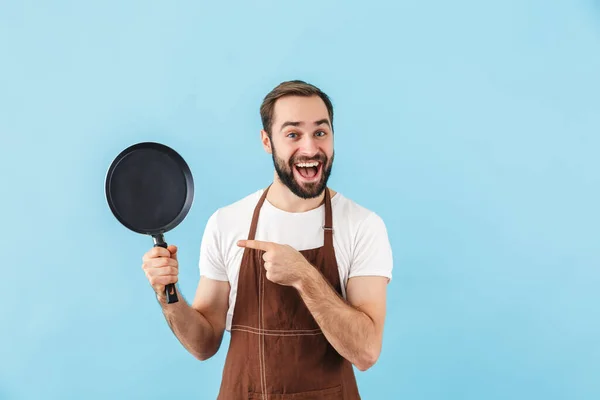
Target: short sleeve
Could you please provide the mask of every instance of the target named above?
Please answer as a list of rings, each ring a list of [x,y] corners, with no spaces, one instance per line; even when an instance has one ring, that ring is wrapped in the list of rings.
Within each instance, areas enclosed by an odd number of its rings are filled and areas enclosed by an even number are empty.
[[[210,216],[207,222],[201,242],[200,248],[199,265],[200,275],[212,279],[222,281],[228,281],[228,277],[226,267],[221,253],[220,238],[217,221],[218,210]]]
[[[361,224],[356,234],[352,260],[350,265],[349,278],[359,276],[384,276],[391,280],[392,276],[393,262],[392,250],[390,244],[386,226],[381,217],[372,212]]]

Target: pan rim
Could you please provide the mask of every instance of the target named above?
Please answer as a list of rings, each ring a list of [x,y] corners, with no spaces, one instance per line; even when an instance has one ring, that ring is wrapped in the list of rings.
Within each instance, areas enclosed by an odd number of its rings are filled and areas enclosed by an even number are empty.
[[[180,154],[168,145],[161,143],[149,141],[139,142],[129,146],[123,150],[113,159],[107,171],[105,179],[105,194],[107,202],[112,213],[115,217],[123,226],[132,231],[137,233],[155,236],[166,233],[179,225],[185,218],[191,209],[194,197],[194,182],[192,174],[188,164]],[[112,178],[120,163],[137,150],[153,149],[165,154],[175,161],[183,175],[185,179],[186,192],[183,205],[174,218],[167,224],[158,229],[151,229],[135,227],[127,223],[116,207],[113,200],[113,194],[110,189]]]

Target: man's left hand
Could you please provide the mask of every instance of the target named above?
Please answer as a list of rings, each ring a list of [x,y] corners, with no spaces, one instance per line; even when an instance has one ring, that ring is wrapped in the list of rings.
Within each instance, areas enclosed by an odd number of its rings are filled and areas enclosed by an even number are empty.
[[[280,285],[298,287],[302,281],[311,273],[312,266],[301,253],[290,246],[276,243],[254,240],[239,240],[238,246],[246,248],[250,248],[264,251],[263,257],[266,274],[266,278],[271,281]]]

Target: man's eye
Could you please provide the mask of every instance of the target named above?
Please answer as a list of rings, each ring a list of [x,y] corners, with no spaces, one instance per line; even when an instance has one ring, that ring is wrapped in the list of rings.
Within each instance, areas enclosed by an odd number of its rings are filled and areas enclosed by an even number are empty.
[[[295,138],[297,134],[293,132],[292,132],[288,134],[287,137],[294,138]]]
[[[323,131],[320,131],[316,132],[316,135],[319,136],[325,136],[326,134],[327,133]]]

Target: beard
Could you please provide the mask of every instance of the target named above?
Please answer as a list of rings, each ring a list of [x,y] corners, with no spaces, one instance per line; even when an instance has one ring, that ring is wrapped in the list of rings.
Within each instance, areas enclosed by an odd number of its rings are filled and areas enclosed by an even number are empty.
[[[315,156],[311,158],[292,156],[287,163],[276,155],[276,150],[272,145],[272,156],[275,169],[280,181],[293,193],[297,196],[304,199],[309,199],[317,197],[321,195],[325,189],[331,173],[334,156],[333,153],[330,161],[322,151]],[[316,161],[321,162],[321,176],[319,180],[315,182],[305,183],[299,183],[296,179],[293,171],[297,163],[305,162]]]

